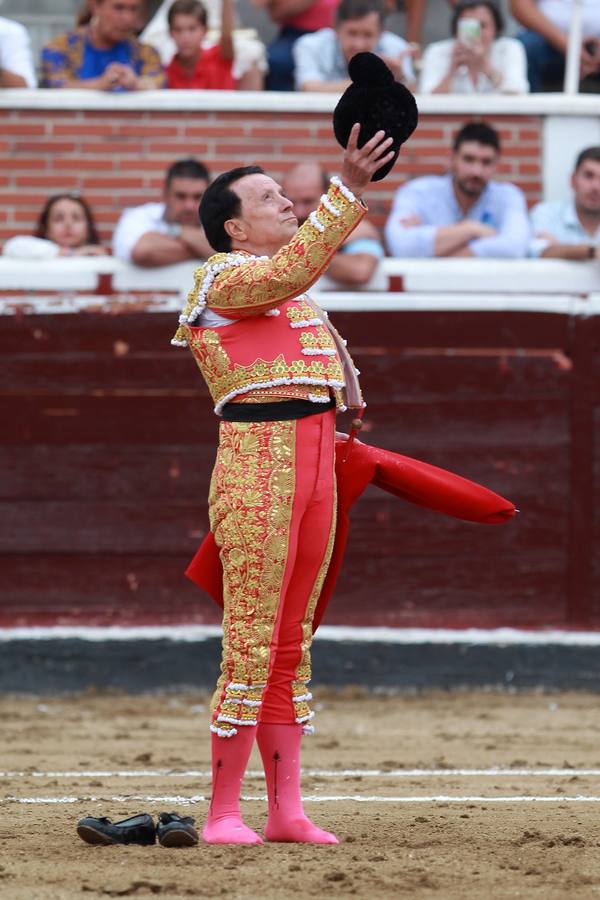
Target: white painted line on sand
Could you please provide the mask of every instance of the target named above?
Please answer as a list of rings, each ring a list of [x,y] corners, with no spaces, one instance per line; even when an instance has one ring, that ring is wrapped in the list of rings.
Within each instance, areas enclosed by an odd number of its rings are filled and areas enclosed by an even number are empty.
[[[487,768],[438,768],[426,769],[422,768],[406,769],[302,769],[303,776],[330,779],[345,777],[421,778],[458,777],[499,777],[503,776],[538,777],[600,777],[600,768],[527,768],[491,767]],[[0,771],[0,779],[41,778],[97,778],[101,777],[134,778],[211,778],[211,770],[193,770],[175,771],[168,769],[145,770],[76,770],[68,771]],[[252,779],[264,779],[263,770],[247,770],[245,777]]]
[[[600,632],[566,631],[557,629],[539,630],[524,630],[512,628],[480,629],[440,629],[338,626],[320,626],[314,639],[341,642],[359,642],[410,645],[429,644],[497,646],[584,646],[595,647],[600,646]],[[113,626],[60,626],[0,628],[0,642],[32,640],[42,641],[59,640],[81,640],[90,642],[167,640],[178,643],[199,642],[222,637],[222,628],[216,625],[176,626],[143,626],[135,627]]]
[[[571,796],[558,795],[544,796],[515,795],[511,796],[492,796],[470,795],[460,796],[444,795],[422,796],[397,796],[393,797],[350,795],[303,795],[303,801],[316,803],[331,802],[386,803],[410,804],[469,803],[600,803],[600,796],[579,795]],[[137,802],[188,805],[206,801],[210,798],[201,795],[187,796],[163,796],[121,795],[106,797],[86,795],[88,796],[38,797],[20,797],[9,796],[0,799],[0,803],[37,804],[71,804],[80,802],[127,803]],[[241,800],[266,802],[267,796],[244,795]]]

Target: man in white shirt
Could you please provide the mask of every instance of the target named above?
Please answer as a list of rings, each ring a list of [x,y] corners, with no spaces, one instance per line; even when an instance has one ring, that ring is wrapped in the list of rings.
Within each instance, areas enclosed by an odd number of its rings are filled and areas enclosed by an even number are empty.
[[[0,88],[36,88],[36,80],[29,36],[27,30],[20,24],[0,16]]]
[[[172,264],[191,259],[207,259],[213,252],[199,223],[199,204],[210,181],[209,171],[203,164],[193,159],[176,161],[168,170],[165,181],[163,202],[147,204],[124,210],[117,224],[113,237],[113,254],[117,257],[140,266],[152,267]]]
[[[342,0],[337,10],[335,28],[324,28],[314,33],[301,36],[293,46],[296,90],[342,93],[351,83],[348,74],[348,62],[359,52],[373,52],[380,56],[392,71],[396,80],[404,82],[411,89],[416,85],[412,62],[413,49],[402,37],[382,29],[386,10],[384,0]]]
[[[525,28],[515,36],[524,44],[528,63],[528,78],[532,93],[548,89],[561,90],[564,70],[573,0],[510,0],[510,13]],[[582,22],[583,22],[580,70],[584,85],[597,88],[597,82],[600,77],[600,3],[596,0],[582,0]]]
[[[578,155],[573,173],[571,177],[572,197],[564,201],[538,203],[531,211],[531,221],[534,234],[530,255],[548,258],[559,258],[573,260],[588,260],[600,257],[600,146],[593,146],[585,149]]]

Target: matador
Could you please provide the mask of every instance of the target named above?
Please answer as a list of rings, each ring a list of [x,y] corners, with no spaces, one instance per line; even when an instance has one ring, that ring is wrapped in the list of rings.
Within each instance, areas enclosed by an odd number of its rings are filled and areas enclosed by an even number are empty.
[[[272,178],[256,165],[234,169],[218,177],[206,191],[200,207],[201,222],[215,254],[198,271],[172,343],[191,348],[220,417],[219,444],[209,492],[209,518],[223,568],[223,638],[221,672],[211,706],[212,798],[202,837],[209,843],[261,843],[261,837],[243,823],[240,811],[241,784],[255,737],[263,760],[268,796],[267,840],[333,844],[338,838],[313,824],[303,812],[300,788],[300,747],[302,734],[313,731],[310,688],[313,618],[332,552],[336,511],[334,456],[336,411],[363,406],[357,371],[342,339],[318,305],[306,293],[368,210],[360,197],[375,171],[390,161],[392,139],[380,131],[358,148],[360,126],[355,124],[343,155],[340,177],[334,177],[316,209],[299,229],[292,205]]]

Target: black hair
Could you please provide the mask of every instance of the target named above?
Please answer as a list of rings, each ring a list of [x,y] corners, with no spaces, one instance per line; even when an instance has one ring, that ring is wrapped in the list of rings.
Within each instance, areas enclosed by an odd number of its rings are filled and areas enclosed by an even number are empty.
[[[372,13],[376,13],[380,20],[382,26],[386,15],[385,3],[381,0],[342,0],[337,9],[335,22],[337,26],[343,22],[362,18]]]
[[[85,244],[97,245],[101,243],[97,227],[89,204],[78,194],[65,192],[53,195],[46,202],[39,216],[35,232],[36,237],[47,239],[50,214],[55,204],[62,200],[68,200],[79,205],[83,212],[86,220],[87,228],[87,235],[84,241]]]
[[[451,23],[451,34],[455,37],[457,33],[458,22],[464,12],[474,9],[474,8],[482,6],[488,9],[494,20],[497,38],[503,32],[505,25],[503,16],[501,11],[493,0],[458,0],[452,14]]]
[[[575,164],[575,170],[576,172],[585,161],[593,161],[600,162],[600,146],[591,146],[581,151],[578,155]]]
[[[202,163],[192,158],[177,161],[171,165],[167,171],[165,182],[167,189],[175,178],[184,178],[199,179],[210,182],[210,175],[206,166]]]
[[[456,153],[462,143],[469,142],[474,142],[493,147],[499,155],[501,148],[499,133],[491,126],[483,122],[469,122],[461,128],[454,138],[453,149]]]
[[[199,209],[200,220],[208,241],[212,248],[218,252],[231,252],[231,239],[224,228],[225,222],[241,213],[241,198],[230,188],[233,184],[245,176],[255,174],[265,174],[263,169],[256,165],[237,167],[218,176],[207,189],[202,198]]]
[[[177,15],[191,15],[206,29],[208,24],[207,11],[203,4],[198,0],[175,0],[168,12],[167,17],[169,29],[172,29],[174,20]]]

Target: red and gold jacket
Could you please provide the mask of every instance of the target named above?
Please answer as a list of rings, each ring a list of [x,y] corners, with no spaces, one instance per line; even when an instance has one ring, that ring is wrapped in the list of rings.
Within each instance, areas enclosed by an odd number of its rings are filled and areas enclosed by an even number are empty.
[[[195,282],[179,320],[179,327],[172,343],[177,346],[189,346],[203,375],[219,415],[225,403],[297,398],[326,403],[333,393],[338,408],[363,406],[355,368],[343,341],[328,320],[327,315],[304,293],[320,276],[339,247],[365,215],[366,207],[335,177],[326,195],[322,197],[319,206],[299,229],[293,239],[272,257],[255,257],[243,252],[217,253],[195,272]],[[192,325],[206,307],[233,323],[219,327]]]

